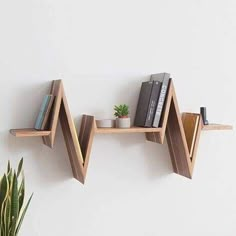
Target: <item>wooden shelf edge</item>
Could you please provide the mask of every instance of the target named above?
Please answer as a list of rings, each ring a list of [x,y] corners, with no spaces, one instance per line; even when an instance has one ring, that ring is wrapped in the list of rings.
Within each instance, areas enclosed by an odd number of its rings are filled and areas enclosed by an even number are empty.
[[[233,126],[232,125],[216,124],[210,124],[208,125],[203,125],[202,130],[204,131],[219,130],[233,130]]]
[[[32,129],[34,128],[25,128],[23,129],[11,129],[10,132],[13,136],[18,137],[38,137],[49,136],[51,132],[52,131],[44,130],[43,131]]]
[[[95,128],[95,133],[102,134],[115,134],[132,133],[143,133],[158,132],[158,133],[162,131],[162,128],[150,128],[136,127],[132,127],[130,128],[123,129],[121,128]]]

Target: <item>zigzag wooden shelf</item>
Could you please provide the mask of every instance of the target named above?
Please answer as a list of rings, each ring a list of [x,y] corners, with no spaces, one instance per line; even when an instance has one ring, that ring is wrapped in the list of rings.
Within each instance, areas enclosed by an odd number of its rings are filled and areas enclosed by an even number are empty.
[[[164,110],[160,128],[151,128],[133,127],[128,129],[108,128],[97,128],[94,117],[87,115],[83,115],[80,131],[78,137],[75,127],[67,102],[62,82],[61,80],[54,80],[51,89],[51,94],[55,95],[55,100],[52,112],[48,131],[39,131],[32,129],[16,129],[10,130],[11,134],[17,137],[31,137],[42,136],[44,144],[52,148],[53,148],[58,121],[59,118],[60,121],[64,137],[74,177],[82,183],[84,183],[87,171],[93,139],[95,134],[113,134],[136,133],[145,133],[147,141],[163,144],[165,135],[166,137],[170,155],[174,172],[188,178],[192,178],[193,171],[197,150],[201,130],[215,130],[232,129],[232,126],[226,125],[218,125],[214,124],[205,126],[202,125],[201,116],[198,124],[197,131],[194,140],[194,146],[191,157],[188,147],[185,132],[189,132],[184,129],[184,120],[182,121],[176,97],[174,86],[171,80],[164,108]],[[185,117],[191,113],[184,113]]]

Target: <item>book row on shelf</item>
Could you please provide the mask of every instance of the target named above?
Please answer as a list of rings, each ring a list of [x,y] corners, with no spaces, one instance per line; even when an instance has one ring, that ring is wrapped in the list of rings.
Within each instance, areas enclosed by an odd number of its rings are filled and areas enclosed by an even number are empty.
[[[134,122],[134,126],[143,127],[156,127],[154,128],[160,127],[161,123],[160,124],[163,109],[166,97],[167,97],[168,88],[170,81],[170,74],[168,73],[160,73],[156,74],[152,74],[150,77],[150,81],[148,81],[142,82],[136,112]]]

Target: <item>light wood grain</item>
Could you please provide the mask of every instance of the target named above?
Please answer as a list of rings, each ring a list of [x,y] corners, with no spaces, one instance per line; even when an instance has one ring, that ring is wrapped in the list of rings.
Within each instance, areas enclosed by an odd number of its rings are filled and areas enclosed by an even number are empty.
[[[83,115],[80,130],[79,137],[79,141],[81,146],[81,150],[84,158],[84,170],[83,168],[84,180],[85,180],[87,172],[88,165],[89,163],[91,150],[94,136],[95,130],[95,120],[93,116],[85,115]]]
[[[183,126],[179,109],[175,92],[173,85],[174,84],[171,84],[172,88],[172,98],[169,113],[167,124],[167,133],[166,131],[167,142],[171,159],[174,172],[183,176],[190,178],[192,178],[191,167],[191,162],[188,149]]]
[[[128,129],[108,128],[97,128],[94,117],[87,115],[83,115],[79,135],[78,137],[74,122],[71,115],[64,90],[63,85],[61,80],[57,80],[52,82],[51,92],[55,97],[55,101],[53,105],[52,115],[50,117],[50,130],[46,131],[40,131],[33,129],[16,129],[10,130],[11,134],[17,137],[43,137],[44,144],[52,148],[55,141],[55,136],[58,124],[58,119],[60,119],[62,130],[68,153],[73,174],[74,177],[82,183],[85,182],[93,140],[95,134],[114,134],[145,133],[147,141],[150,141],[163,144],[165,135],[166,135],[168,147],[174,172],[185,177],[192,178],[193,171],[201,130],[228,130],[234,128],[229,125],[211,124],[206,126],[202,125],[202,121],[201,117],[198,125],[196,134],[193,140],[194,145],[193,147],[192,158],[190,156],[185,133],[190,132],[184,128],[175,92],[173,81],[170,81],[166,101],[164,105],[163,114],[161,120],[161,128],[152,128],[132,127]]]
[[[186,141],[187,141],[188,148],[190,156],[190,159],[192,156],[194,147],[196,138],[197,132],[199,126],[200,120],[200,114],[192,113],[183,113],[182,116],[182,121],[184,129]]]
[[[95,129],[95,133],[106,134],[114,134],[131,133],[140,133],[157,132],[161,132],[161,128],[148,128],[136,127],[133,127],[129,128],[123,128],[125,129],[119,128],[97,128]]]
[[[51,131],[50,135],[48,137],[44,137],[43,140],[44,144],[50,147],[51,148],[53,148],[54,144],[56,131],[58,123],[60,107],[61,107],[62,97],[62,81],[60,80],[54,80],[52,83],[50,94],[54,95],[55,96],[50,119],[50,128],[49,128]]]
[[[203,131],[218,130],[232,130],[233,128],[234,127],[230,125],[218,124],[210,124],[208,125],[203,125],[202,131],[203,129]]]
[[[45,131],[47,130],[41,131],[31,128],[26,128],[24,129],[12,129],[11,128],[10,133],[16,137],[37,137],[46,136],[50,135],[51,131]]]
[[[71,166],[74,177],[82,183],[84,184],[85,177],[83,171],[83,157],[78,139],[78,137],[74,123],[69,108],[65,94],[62,85],[62,102],[59,115],[61,125],[67,149],[68,154],[70,161]]]
[[[201,115],[199,116],[200,120],[198,123],[197,130],[197,132],[193,141],[194,143],[194,145],[192,155],[190,158],[191,158],[191,172],[193,176],[193,171],[194,167],[197,154],[198,146],[200,138],[201,131],[202,127],[202,123],[203,123]]]

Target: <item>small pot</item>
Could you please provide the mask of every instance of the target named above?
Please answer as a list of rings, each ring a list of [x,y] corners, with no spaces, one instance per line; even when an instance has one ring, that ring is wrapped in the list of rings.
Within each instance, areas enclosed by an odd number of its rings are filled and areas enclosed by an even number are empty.
[[[115,127],[115,120],[113,119],[103,119],[99,120],[96,120],[96,124],[97,128],[111,128]]]
[[[120,117],[116,119],[116,128],[130,128],[130,117]]]

